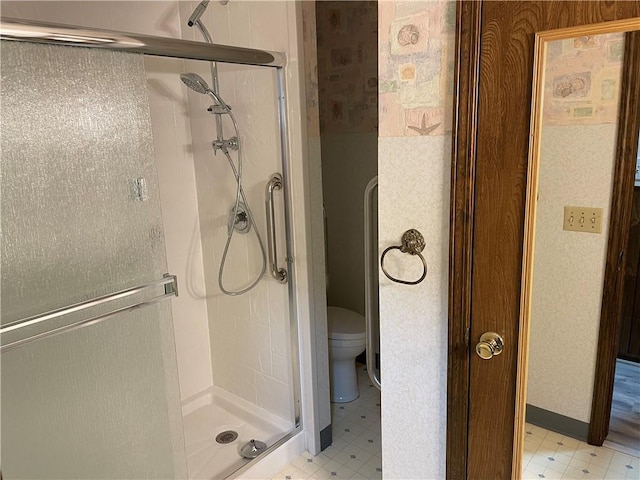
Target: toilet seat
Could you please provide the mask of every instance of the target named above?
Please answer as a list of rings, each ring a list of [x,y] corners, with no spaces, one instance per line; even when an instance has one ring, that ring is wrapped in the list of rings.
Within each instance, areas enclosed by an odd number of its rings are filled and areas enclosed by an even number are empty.
[[[366,326],[364,316],[351,310],[339,307],[329,306],[327,309],[328,331],[328,336],[329,340],[347,341],[352,342],[364,342],[366,333]]]

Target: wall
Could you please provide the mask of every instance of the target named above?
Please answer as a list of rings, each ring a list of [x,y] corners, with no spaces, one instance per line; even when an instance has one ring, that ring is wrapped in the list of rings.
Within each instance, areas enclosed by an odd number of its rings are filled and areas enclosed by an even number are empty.
[[[377,68],[378,60],[376,52],[370,47],[377,44],[377,1],[322,1],[316,3],[317,39],[317,69],[318,73],[320,129],[322,134],[368,133],[377,133],[378,127],[378,83]]]
[[[620,83],[620,72],[624,50],[624,34],[619,33],[600,35],[591,35],[563,40],[548,42],[544,68],[545,80],[543,118],[544,125],[586,125],[615,124],[617,120]]]
[[[541,143],[531,316],[527,403],[586,423],[590,419],[609,221],[616,136],[617,109],[623,38],[621,33],[550,42],[545,69],[545,86]],[[603,207],[603,226],[601,235],[564,231],[562,227],[564,206]]]
[[[316,453],[329,442],[327,427],[331,425],[331,413],[328,354],[327,303],[327,265],[325,241],[325,225],[323,204],[322,159],[319,120],[319,105],[317,64],[316,1],[302,2],[297,12],[298,22],[302,22],[302,52],[303,56],[301,77],[304,81],[304,103],[306,122],[306,131],[302,130],[301,141],[306,147],[306,157],[303,161],[303,165],[307,165],[307,179],[308,199],[305,206],[310,242],[310,261],[309,276],[312,287],[310,304],[312,311],[310,316],[314,348],[303,348],[303,364],[305,355],[316,357],[309,363],[314,365],[313,379],[315,383],[314,401],[306,404],[304,408],[314,410],[315,429],[319,432],[324,432],[322,438],[311,435],[308,444],[309,451]]]
[[[536,224],[533,291],[532,296],[527,403],[563,415],[588,423],[590,418],[595,367],[610,207],[616,131],[616,125],[587,126],[551,126],[543,128],[539,180],[539,196]],[[565,205],[603,207],[603,228],[601,234],[562,231],[563,210]]]
[[[363,247],[364,243],[363,194],[368,181],[377,174],[378,87],[377,70],[377,2],[317,2],[318,58],[319,115],[322,147],[322,182],[327,231],[328,304],[343,307],[364,314],[364,266]]]
[[[378,172],[377,152],[378,138],[376,133],[323,134],[321,138],[322,150],[322,174],[324,206],[327,219],[326,225],[328,278],[327,298],[330,305],[344,307],[363,314],[365,301],[364,290],[364,191],[367,184]]]
[[[154,152],[160,188],[168,271],[178,275],[180,296],[172,301],[176,345],[182,400],[212,385],[208,336],[209,338],[202,266],[202,250],[199,231],[195,178],[191,153],[186,96],[177,75],[183,69],[181,61],[146,57],[145,63],[154,140]],[[177,1],[77,2],[22,2],[2,1],[2,16],[88,26],[162,36],[180,37],[180,18]]]
[[[425,235],[426,247],[423,253],[429,265],[428,274],[424,282],[416,286],[396,285],[380,274],[381,367],[382,373],[382,440],[384,477],[391,479],[445,478],[448,253],[451,125],[455,11],[454,2],[379,2],[380,135],[378,147],[379,162],[379,249],[399,244],[402,232],[415,227]],[[421,274],[420,261],[408,256],[390,254],[388,268],[401,277],[416,278]]]

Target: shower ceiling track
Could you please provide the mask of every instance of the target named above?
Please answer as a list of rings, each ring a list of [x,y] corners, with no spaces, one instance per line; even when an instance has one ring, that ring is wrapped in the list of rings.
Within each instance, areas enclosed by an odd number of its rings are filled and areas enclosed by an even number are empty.
[[[191,41],[179,39],[73,26],[2,17],[0,17],[0,39],[6,40],[116,50],[149,55],[237,64],[283,68],[286,64],[285,53]]]

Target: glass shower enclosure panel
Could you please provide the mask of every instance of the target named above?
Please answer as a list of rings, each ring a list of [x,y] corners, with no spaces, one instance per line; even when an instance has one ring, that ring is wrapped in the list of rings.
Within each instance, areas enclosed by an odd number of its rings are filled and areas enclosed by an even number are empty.
[[[293,274],[287,232],[287,172],[283,151],[286,147],[283,134],[286,130],[281,110],[278,73],[275,69],[218,62],[219,95],[231,108],[237,122],[237,133],[229,115],[220,116],[224,139],[239,137],[240,151],[230,149],[229,156],[212,148],[212,141],[217,140],[216,119],[210,112],[211,97],[188,89],[188,95],[204,267],[207,286],[207,305],[213,387],[187,402],[184,407],[185,440],[190,474],[198,478],[222,478],[248,463],[237,454],[240,446],[254,438],[270,447],[295,431],[299,424],[299,395],[295,317],[291,314]],[[231,219],[237,192],[236,174],[240,157],[242,162],[242,185],[253,220],[247,232],[236,231],[230,241],[228,223]],[[237,447],[226,450],[217,445],[215,435],[231,429],[239,435]],[[185,61],[185,72],[192,72],[211,82],[209,62]],[[289,272],[286,283],[274,278],[269,249],[273,243],[277,246],[276,266]],[[227,291],[240,291],[253,283],[260,279],[251,290],[241,295],[223,294],[220,282]],[[267,188],[274,175],[282,176],[284,188]],[[274,230],[268,220],[272,206],[274,214]],[[263,256],[260,240],[265,251]]]
[[[1,321],[4,331],[13,325],[21,326],[2,335],[1,376],[2,477],[86,479],[183,478],[187,476],[172,319],[169,303],[165,301],[124,312],[128,306],[150,300],[151,293],[166,293],[161,283],[167,267],[142,56],[120,52],[2,41],[1,126],[2,158],[1,197]],[[98,297],[109,297],[111,301],[27,325],[20,321]],[[68,325],[99,317],[114,309],[123,311],[94,324],[67,330]],[[111,293],[156,282],[156,287],[114,298]],[[29,343],[18,343],[37,334],[43,338]],[[57,328],[62,334],[50,335]]]

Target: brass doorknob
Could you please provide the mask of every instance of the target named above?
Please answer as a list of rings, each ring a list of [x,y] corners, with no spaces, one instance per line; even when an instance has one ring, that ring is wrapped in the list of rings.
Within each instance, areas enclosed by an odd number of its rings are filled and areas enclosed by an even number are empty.
[[[485,332],[480,338],[479,342],[476,346],[476,352],[482,359],[486,360],[490,359],[494,356],[498,355],[503,352],[504,342],[501,336],[494,332]]]

